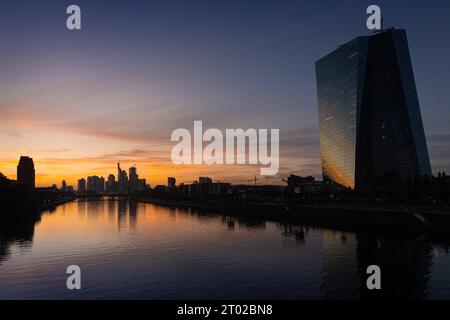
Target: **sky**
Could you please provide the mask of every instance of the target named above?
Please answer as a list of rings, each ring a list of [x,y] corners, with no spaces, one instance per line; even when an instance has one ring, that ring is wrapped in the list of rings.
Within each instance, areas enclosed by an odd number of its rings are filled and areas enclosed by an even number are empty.
[[[216,180],[240,183],[257,178],[259,183],[282,184],[281,180],[290,174],[313,175],[321,179],[320,152],[314,62],[355,37],[370,34],[366,27],[366,7],[374,3],[381,6],[385,27],[406,28],[433,172],[450,171],[450,100],[448,96],[450,77],[450,2],[431,0],[426,2],[398,1],[244,1],[100,0],[42,1],[3,0],[0,12],[0,171],[14,180],[19,155],[32,156],[35,162],[37,186],[47,186],[65,180],[76,187],[76,179],[90,175],[106,176],[116,172],[116,164],[119,160],[123,169],[136,164],[139,175],[153,185],[166,183],[166,176],[175,176],[178,182],[190,182],[205,174]],[[178,128],[193,130],[193,120],[202,120],[204,128],[275,128],[280,129],[280,170],[276,176],[259,177],[259,166],[177,166],[171,163],[170,152],[174,144],[170,139],[172,131]],[[66,8],[72,4],[80,5],[82,15],[82,31],[69,31],[66,27]]]

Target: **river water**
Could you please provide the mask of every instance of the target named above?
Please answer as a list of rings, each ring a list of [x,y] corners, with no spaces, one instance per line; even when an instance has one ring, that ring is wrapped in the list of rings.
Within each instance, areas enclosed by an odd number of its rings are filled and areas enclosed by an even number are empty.
[[[119,199],[101,199],[93,201],[77,201],[58,206],[55,210],[43,213],[40,221],[0,227],[0,299],[174,299],[392,299],[426,298],[431,299],[450,299],[450,235],[440,235],[408,232],[404,230],[384,230],[374,227],[354,227],[344,230],[328,225],[315,226],[275,222],[210,213],[201,213],[188,209],[176,209]],[[374,264],[381,267],[381,291],[366,290],[367,267]],[[81,290],[68,290],[66,268],[70,265],[78,265],[81,269]]]

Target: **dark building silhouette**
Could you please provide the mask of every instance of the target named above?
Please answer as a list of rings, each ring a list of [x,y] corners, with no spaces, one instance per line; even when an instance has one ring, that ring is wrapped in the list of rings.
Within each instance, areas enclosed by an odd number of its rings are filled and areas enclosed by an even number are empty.
[[[35,187],[35,172],[33,160],[32,158],[25,156],[21,156],[17,167],[17,181],[22,184],[25,184],[33,188]]]
[[[141,191],[145,189],[146,185],[146,180],[144,179],[139,179],[139,175],[137,174],[137,170],[136,166],[133,166],[129,168],[129,172],[128,191]]]
[[[128,193],[128,177],[126,171],[121,169],[120,167],[120,163],[117,164],[118,176],[118,192],[123,194]]]
[[[105,188],[106,192],[111,193],[117,192],[117,184],[115,180],[115,176],[113,174],[109,174],[107,180]]]
[[[129,168],[129,181],[128,186],[129,184],[129,190],[137,190],[138,188],[138,179],[137,168],[134,166]]]
[[[105,182],[104,178],[103,177],[93,176],[89,176],[87,179],[86,185],[87,191],[95,192],[100,193],[104,192]]]
[[[168,183],[167,181],[168,187],[175,187],[176,185],[176,178],[172,177],[168,177]]]
[[[199,177],[198,182],[200,184],[210,184],[212,183],[212,179],[209,177]]]
[[[86,179],[82,178],[78,180],[78,193],[82,194],[86,192]]]
[[[318,94],[321,152],[324,182],[334,182],[342,186],[364,190],[389,186],[404,186],[417,177],[431,175],[431,169],[406,35],[405,30],[389,29],[370,36],[359,37],[341,46],[333,52],[316,62],[317,89]]]

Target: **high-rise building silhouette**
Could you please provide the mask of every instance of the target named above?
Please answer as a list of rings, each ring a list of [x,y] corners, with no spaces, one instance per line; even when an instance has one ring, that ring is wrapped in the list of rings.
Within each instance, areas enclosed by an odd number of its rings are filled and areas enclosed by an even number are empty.
[[[137,168],[134,166],[133,166],[129,168],[129,190],[132,191],[137,190],[138,188],[138,179]]]
[[[109,174],[108,177],[106,184],[106,192],[111,193],[117,192],[115,177],[113,174]]]
[[[61,189],[63,191],[67,191],[67,184],[65,180],[62,180]]]
[[[103,176],[99,178],[97,186],[97,192],[104,192],[105,190],[105,180]]]
[[[212,184],[212,179],[209,177],[199,177],[198,182],[200,184]]]
[[[33,160],[32,158],[25,156],[21,156],[17,167],[17,179],[18,183],[24,184],[29,186],[33,188],[35,187],[35,172]]]
[[[129,168],[129,177],[128,190],[131,191],[140,191],[145,189],[146,187],[146,179],[139,179],[139,175],[137,174],[137,170],[136,166],[133,166]]]
[[[78,193],[85,193],[86,191],[86,179],[82,178],[78,180],[78,190],[77,188]]]
[[[105,181],[103,177],[93,176],[89,176],[87,179],[87,191],[90,191],[99,193],[104,192],[104,189]]]
[[[176,185],[176,179],[173,177],[168,177],[168,187],[175,187]]]
[[[324,181],[330,181],[346,187],[364,190],[389,186],[406,185],[417,177],[431,175],[431,169],[407,40],[406,31],[398,29],[389,29],[370,36],[359,37],[343,45],[323,58],[316,62],[316,68],[319,114],[321,154]]]
[[[127,174],[125,170],[121,170],[120,165],[120,163],[117,164],[118,174],[118,189],[119,193],[128,193],[128,179]]]

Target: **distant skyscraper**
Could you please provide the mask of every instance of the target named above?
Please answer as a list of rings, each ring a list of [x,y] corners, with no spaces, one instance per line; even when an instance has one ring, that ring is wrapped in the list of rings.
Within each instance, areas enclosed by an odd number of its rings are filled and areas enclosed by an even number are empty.
[[[86,180],[83,178],[82,178],[78,180],[78,190],[77,188],[78,193],[85,193],[86,191]]]
[[[316,67],[322,164],[324,180],[331,181],[343,186],[364,190],[388,186],[404,185],[418,176],[431,175],[431,169],[406,35],[404,30],[389,29],[371,36],[358,37],[316,62]]]
[[[111,193],[117,192],[116,187],[115,176],[113,174],[109,174],[106,184],[106,192]]]
[[[95,187],[96,183],[95,182],[95,178],[97,178],[99,177],[89,176],[87,178],[86,190],[88,191],[95,192]]]
[[[118,189],[119,193],[128,193],[128,179],[127,174],[125,170],[121,170],[120,165],[120,163],[117,164],[118,172]]]
[[[199,182],[201,184],[210,184],[212,183],[212,179],[209,177],[199,177],[198,183]]]
[[[65,180],[62,180],[61,189],[63,191],[67,191],[67,184]]]
[[[136,190],[145,190],[147,186],[146,179],[138,179],[138,189]]]
[[[173,177],[168,177],[168,187],[175,187],[176,185],[176,179]]]
[[[122,171],[120,167],[120,163],[117,163],[117,170],[118,186],[118,191],[119,193],[123,190],[120,189],[122,189],[121,176]]]
[[[103,177],[93,176],[89,176],[87,179],[87,191],[95,192],[99,193],[104,192],[104,189],[105,181]]]
[[[95,188],[97,188],[97,192],[104,192],[105,190],[105,181],[104,177],[100,177],[98,181],[97,187]]]
[[[25,156],[21,156],[17,167],[17,179],[18,183],[25,184],[33,188],[35,187],[35,172],[33,160],[32,158]]]
[[[134,166],[133,166],[129,168],[129,190],[133,191],[138,189],[138,179],[137,168]]]

